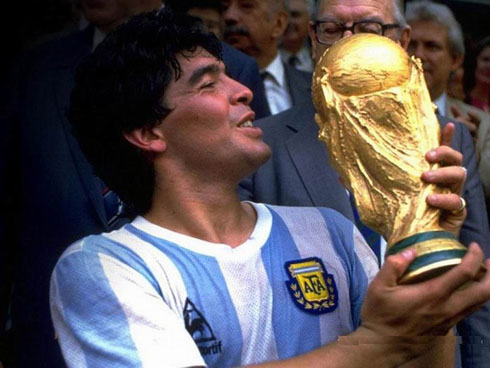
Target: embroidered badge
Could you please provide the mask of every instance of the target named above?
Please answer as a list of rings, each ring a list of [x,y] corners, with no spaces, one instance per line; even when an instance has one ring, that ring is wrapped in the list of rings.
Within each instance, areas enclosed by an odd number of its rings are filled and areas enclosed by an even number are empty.
[[[316,257],[296,261],[286,262],[285,267],[290,279],[286,284],[293,300],[298,307],[308,313],[317,315],[334,311],[337,307],[338,303],[338,294],[337,289],[333,275],[327,273],[322,260]]]

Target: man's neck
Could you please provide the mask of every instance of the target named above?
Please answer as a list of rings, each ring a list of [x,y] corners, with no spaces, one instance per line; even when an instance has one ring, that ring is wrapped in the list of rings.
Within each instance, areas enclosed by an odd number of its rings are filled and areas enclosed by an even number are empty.
[[[245,242],[253,231],[257,218],[254,208],[249,204],[240,202],[234,186],[230,187],[203,184],[193,185],[173,182],[168,185],[159,186],[154,192],[151,209],[143,216],[150,222],[173,231],[210,242],[230,245],[233,248]]]
[[[278,48],[274,48],[266,52],[265,52],[258,56],[257,57],[256,59],[260,70],[264,70],[276,57],[278,54]]]

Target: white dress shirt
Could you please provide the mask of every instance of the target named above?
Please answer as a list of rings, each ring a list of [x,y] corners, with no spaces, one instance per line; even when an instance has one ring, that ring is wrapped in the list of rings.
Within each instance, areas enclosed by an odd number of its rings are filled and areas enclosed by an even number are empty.
[[[290,95],[288,84],[286,78],[284,66],[278,53],[276,57],[265,69],[260,71],[263,78],[266,95],[271,113],[273,115],[290,108],[292,105],[292,99]]]

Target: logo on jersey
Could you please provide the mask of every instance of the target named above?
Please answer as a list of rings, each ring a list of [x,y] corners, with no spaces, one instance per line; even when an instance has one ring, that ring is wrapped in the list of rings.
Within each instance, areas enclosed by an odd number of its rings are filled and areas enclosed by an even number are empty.
[[[338,294],[337,289],[333,275],[327,273],[322,260],[316,257],[296,261],[286,262],[285,268],[290,280],[285,282],[293,300],[298,307],[308,313],[317,315],[334,311],[337,307],[338,303]]]
[[[222,342],[217,340],[209,324],[206,320],[203,315],[187,297],[183,313],[185,327],[186,329],[192,337],[199,349],[201,354],[203,357],[208,355],[221,354],[222,350]]]

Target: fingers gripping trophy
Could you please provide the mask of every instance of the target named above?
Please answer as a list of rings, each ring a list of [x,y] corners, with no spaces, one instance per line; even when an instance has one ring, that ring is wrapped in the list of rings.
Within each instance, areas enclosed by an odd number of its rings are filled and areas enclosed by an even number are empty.
[[[397,253],[409,247],[416,247],[417,258],[402,279],[401,283],[411,283],[431,278],[458,264],[466,251],[466,247],[459,243],[454,234],[443,230],[439,224],[440,210],[427,205],[426,196],[433,193],[449,193],[448,189],[425,183],[421,179],[421,173],[434,167],[425,160],[425,153],[439,145],[440,127],[424,80],[422,67],[419,60],[409,56],[401,46],[386,37],[369,34],[358,34],[340,40],[328,49],[317,64],[313,79],[313,98],[317,112],[315,119],[320,128],[319,138],[326,144],[332,163],[353,195],[362,221],[387,239],[387,255]]]

